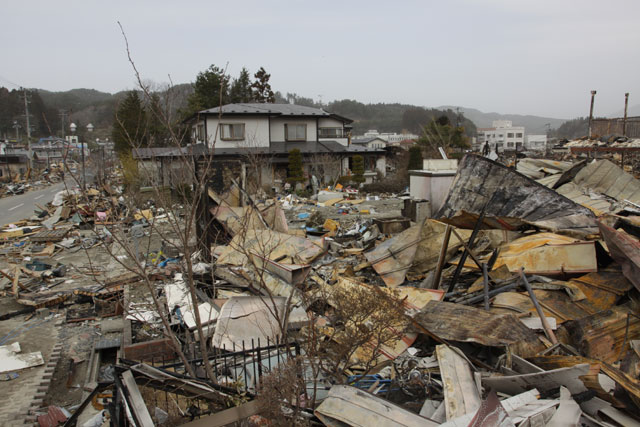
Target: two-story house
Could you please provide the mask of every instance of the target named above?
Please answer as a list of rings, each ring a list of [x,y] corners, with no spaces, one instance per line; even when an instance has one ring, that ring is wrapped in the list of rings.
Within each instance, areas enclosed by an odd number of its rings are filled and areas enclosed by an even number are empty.
[[[378,170],[384,175],[386,171],[385,151],[376,147],[359,146],[350,143],[350,133],[352,120],[317,108],[288,104],[243,103],[226,105],[201,111],[191,119],[192,139],[195,143],[205,145],[217,160],[237,160],[245,162],[248,169],[255,172],[261,185],[272,185],[284,182],[287,176],[288,157],[290,150],[299,149],[303,156],[303,165],[306,177],[314,175],[321,181],[330,182],[339,176],[349,174],[353,156],[362,155],[365,160],[365,172],[371,173]]]

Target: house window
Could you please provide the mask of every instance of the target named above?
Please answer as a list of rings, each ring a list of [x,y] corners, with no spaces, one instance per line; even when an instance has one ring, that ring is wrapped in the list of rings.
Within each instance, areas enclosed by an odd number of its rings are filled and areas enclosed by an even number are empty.
[[[245,134],[245,123],[235,123],[233,124],[220,124],[220,138],[223,140],[244,140]]]
[[[306,136],[307,124],[285,124],[285,137],[286,141],[306,141]]]
[[[204,132],[204,125],[202,124],[198,124],[197,127],[197,135],[196,139],[200,141],[204,141],[205,137]]]
[[[522,138],[523,136],[523,134],[521,133],[517,133],[516,136],[518,138]]]
[[[507,136],[508,138],[512,138],[514,137],[514,133],[508,133]]]
[[[320,128],[318,129],[318,133],[319,137],[324,138],[344,138],[343,129],[339,127],[336,128]]]

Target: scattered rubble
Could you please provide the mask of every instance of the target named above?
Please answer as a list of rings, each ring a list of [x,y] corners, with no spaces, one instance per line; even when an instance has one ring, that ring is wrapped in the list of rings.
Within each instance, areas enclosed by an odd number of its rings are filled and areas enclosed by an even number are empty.
[[[1,322],[23,322],[0,339],[1,381],[20,383],[22,375],[50,363],[44,351],[21,351],[21,339],[31,326],[50,321],[63,345],[46,397],[27,413],[43,425],[99,425],[108,419],[114,425],[224,425],[248,418],[248,424],[438,426],[518,425],[577,426],[639,425],[640,387],[640,185],[635,177],[608,160],[571,162],[520,158],[515,169],[473,154],[463,157],[445,202],[432,217],[413,221],[402,214],[411,211],[408,195],[370,195],[331,186],[310,197],[249,195],[237,180],[224,191],[208,187],[193,210],[182,200],[129,200],[116,173],[100,188],[61,191],[32,217],[0,228]]]

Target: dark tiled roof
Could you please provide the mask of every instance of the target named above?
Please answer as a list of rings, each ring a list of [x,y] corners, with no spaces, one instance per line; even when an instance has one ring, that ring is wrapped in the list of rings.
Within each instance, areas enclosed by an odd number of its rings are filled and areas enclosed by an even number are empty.
[[[342,120],[351,124],[353,120],[328,112],[322,109],[291,104],[252,103],[237,103],[235,104],[229,104],[205,110],[199,112],[199,114],[219,114],[222,108],[222,114],[238,114],[261,115],[266,115],[306,117],[331,117]]]

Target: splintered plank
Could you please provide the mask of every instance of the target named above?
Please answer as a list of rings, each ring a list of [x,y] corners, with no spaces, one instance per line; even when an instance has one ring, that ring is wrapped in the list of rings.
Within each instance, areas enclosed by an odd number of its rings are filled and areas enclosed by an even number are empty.
[[[447,420],[459,417],[471,412],[475,411],[481,406],[481,401],[475,381],[468,362],[453,350],[445,345],[437,345],[436,352],[443,384],[446,415]]]

